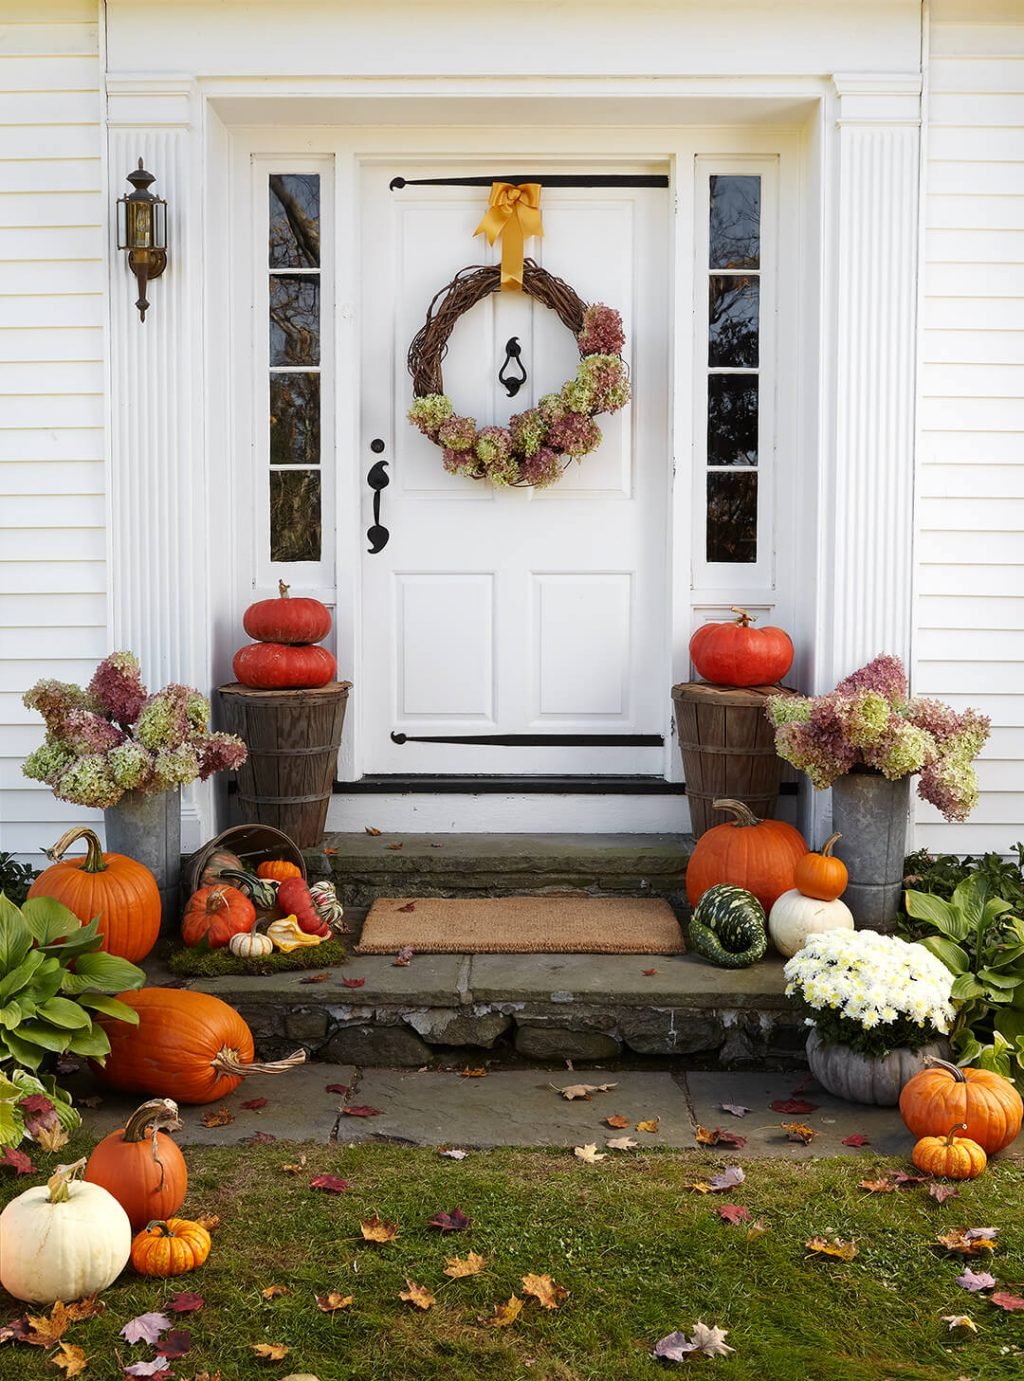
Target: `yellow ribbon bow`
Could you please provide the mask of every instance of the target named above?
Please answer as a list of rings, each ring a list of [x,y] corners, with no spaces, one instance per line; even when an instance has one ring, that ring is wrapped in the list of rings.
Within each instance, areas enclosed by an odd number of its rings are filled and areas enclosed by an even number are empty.
[[[540,208],[541,183],[525,183],[517,186],[506,182],[493,182],[491,190],[488,209],[473,235],[484,233],[492,246],[500,236],[502,242],[501,285],[502,290],[523,290],[524,240],[532,236],[543,236]]]

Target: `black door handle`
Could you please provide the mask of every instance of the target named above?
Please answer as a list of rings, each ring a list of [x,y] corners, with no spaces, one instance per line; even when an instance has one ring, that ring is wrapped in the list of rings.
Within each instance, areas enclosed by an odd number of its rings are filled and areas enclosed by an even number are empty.
[[[380,460],[373,465],[367,475],[367,484],[374,491],[373,500],[373,523],[367,531],[367,537],[370,543],[368,550],[371,554],[377,554],[386,546],[390,536],[389,530],[380,523],[381,491],[391,482],[387,473],[388,462]],[[383,449],[383,444],[375,441],[371,445],[371,449],[378,452]]]

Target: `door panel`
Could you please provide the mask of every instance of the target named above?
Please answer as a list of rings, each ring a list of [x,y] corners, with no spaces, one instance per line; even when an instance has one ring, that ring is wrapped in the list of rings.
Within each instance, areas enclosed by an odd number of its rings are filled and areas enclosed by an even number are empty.
[[[363,477],[376,459],[369,442],[383,439],[390,483],[381,493],[381,521],[391,535],[382,552],[363,555],[361,760],[368,773],[664,774],[667,747],[539,744],[506,746],[411,742],[419,737],[667,735],[669,700],[667,518],[669,496],[667,190],[555,188],[543,192],[544,240],[528,242],[527,252],[590,301],[605,301],[622,312],[635,398],[621,414],[599,418],[603,444],[548,490],[502,489],[444,472],[440,451],[405,420],[412,393],[405,355],[432,298],[461,267],[494,261],[498,254],[472,235],[482,213],[486,188],[388,186],[390,169],[368,165],[362,174],[363,322],[361,444]],[[499,425],[575,375],[576,342],[554,314],[515,291],[493,294],[462,317],[452,335],[443,366],[445,387],[458,412]],[[529,380],[513,400],[496,378],[511,336],[518,336]],[[373,521],[370,490],[363,487],[364,529]],[[421,170],[425,178],[452,172],[444,167]]]

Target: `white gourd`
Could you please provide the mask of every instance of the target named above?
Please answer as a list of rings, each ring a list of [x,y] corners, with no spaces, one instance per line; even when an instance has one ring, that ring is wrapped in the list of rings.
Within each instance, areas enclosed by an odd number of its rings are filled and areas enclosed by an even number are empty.
[[[855,922],[850,909],[840,900],[827,901],[805,896],[794,888],[783,893],[772,906],[768,920],[769,937],[777,950],[786,958],[790,958],[805,946],[810,935],[840,928],[855,929]]]
[[[234,934],[229,941],[228,947],[230,952],[237,957],[250,958],[258,958],[268,956],[273,950],[273,943],[269,936],[260,932]]]
[[[0,1285],[15,1298],[32,1303],[51,1304],[58,1299],[69,1302],[104,1290],[119,1276],[129,1259],[132,1237],[130,1222],[124,1209],[105,1188],[73,1178],[87,1164],[84,1157],[72,1165],[58,1166],[46,1186],[34,1186],[11,1201],[0,1215]]]

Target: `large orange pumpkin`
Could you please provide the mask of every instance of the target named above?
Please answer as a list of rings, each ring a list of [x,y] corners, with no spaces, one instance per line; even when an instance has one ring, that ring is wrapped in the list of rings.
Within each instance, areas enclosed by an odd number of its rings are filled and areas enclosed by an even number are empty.
[[[118,995],[139,1013],[138,1027],[116,1020],[100,1019],[112,1046],[104,1062],[95,1062],[101,1081],[119,1090],[172,1098],[180,1104],[203,1104],[219,1100],[234,1090],[248,1074],[281,1072],[305,1061],[305,1051],[298,1051],[282,1062],[255,1063],[253,1035],[244,1020],[232,1007],[211,995],[180,989],[149,987]]]
[[[768,685],[778,682],[789,671],[794,655],[793,644],[788,634],[780,628],[769,626],[759,629],[752,627],[752,618],[744,609],[732,607],[738,617],[735,621],[707,623],[698,628],[691,637],[689,645],[690,657],[699,675],[711,683],[737,687]]]
[[[759,820],[744,803],[727,799],[715,800],[712,808],[732,813],[735,819],[712,828],[704,833],[695,846],[686,869],[686,890],[690,905],[694,907],[708,888],[719,883],[731,883],[753,893],[767,913],[781,894],[794,886],[794,872],[797,862],[808,853],[807,844],[798,830],[783,821]]]
[[[1013,1141],[1019,1132],[1024,1114],[1024,1102],[1012,1083],[996,1072],[972,1068],[961,1069],[950,1063],[930,1056],[929,1067],[913,1076],[902,1089],[899,1102],[900,1112],[907,1127],[917,1137],[944,1135],[953,1123],[966,1125],[966,1137],[980,1145],[989,1157],[1000,1151]]]
[[[121,1204],[129,1218],[133,1232],[138,1232],[154,1218],[165,1219],[178,1212],[186,1196],[188,1177],[186,1163],[180,1150],[169,1134],[170,1130],[181,1128],[177,1106],[171,1099],[155,1099],[142,1104],[131,1116],[124,1127],[109,1134],[98,1143],[88,1159],[83,1178],[104,1188]]]
[[[222,883],[200,889],[192,895],[186,906],[182,922],[182,937],[185,944],[191,947],[199,944],[205,940],[211,949],[223,948],[234,934],[251,932],[256,920],[256,911],[252,902],[238,888]]]
[[[67,831],[46,854],[53,862],[32,882],[28,897],[50,896],[66,905],[85,925],[98,916],[103,950],[137,964],[150,953],[159,935],[161,916],[160,892],[154,876],[144,865],[125,855],[103,852],[98,837],[90,828],[77,827]],[[87,851],[83,857],[63,859],[67,850],[78,839],[85,839]]]

